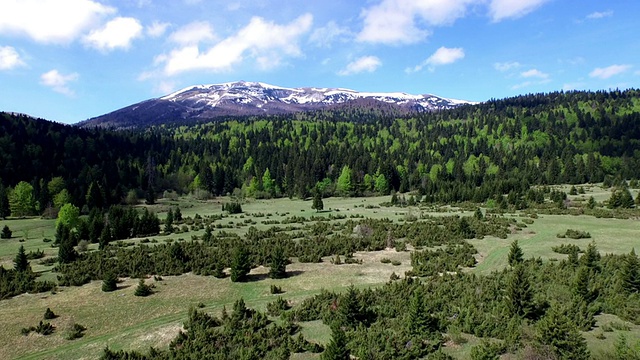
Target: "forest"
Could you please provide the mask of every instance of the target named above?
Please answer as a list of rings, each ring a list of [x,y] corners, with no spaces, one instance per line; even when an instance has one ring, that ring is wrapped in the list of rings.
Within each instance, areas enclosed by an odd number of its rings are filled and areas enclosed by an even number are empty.
[[[365,254],[377,252],[407,254],[408,268],[374,287],[361,284],[318,289],[293,302],[284,299],[289,293],[272,284],[266,310],[249,308],[242,297],[234,299],[232,308],[213,313],[192,306],[177,336],[166,347],[144,350],[105,347],[92,355],[106,359],[288,359],[297,354],[324,359],[454,359],[447,349],[464,343],[469,335],[479,340],[466,355],[473,359],[521,358],[526,359],[640,359],[640,339],[618,336],[613,352],[591,353],[583,334],[598,331],[605,337],[601,316],[616,316],[619,328],[640,325],[640,261],[634,248],[617,245],[615,253],[600,253],[600,239],[586,231],[563,225],[549,257],[526,254],[517,239],[535,235],[527,227],[556,218],[616,219],[637,230],[640,169],[640,90],[531,94],[448,110],[397,117],[354,108],[268,117],[227,118],[197,123],[175,123],[140,129],[85,129],[7,113],[0,113],[0,218],[16,223],[51,219],[53,239],[35,236],[47,251],[26,252],[23,242],[30,241],[26,231],[10,270],[0,265],[0,303],[23,294],[51,292],[100,283],[102,292],[124,292],[123,279],[140,279],[134,296],[153,298],[166,278],[191,274],[244,285],[305,276],[305,271],[290,271],[293,265],[362,266]],[[507,240],[510,248],[501,255],[504,265],[482,274],[474,271],[487,254],[477,248]],[[245,209],[263,200],[303,201],[308,210],[249,212]],[[330,328],[330,342],[308,340],[301,330],[310,322],[319,322]],[[46,321],[23,329],[23,336],[50,335],[56,327]],[[1,233],[0,248],[18,238],[6,224]],[[186,198],[210,211],[200,214],[179,205]],[[74,322],[70,341],[92,331]],[[400,261],[384,257],[375,266],[400,266]],[[342,206],[346,199],[361,199],[356,205]],[[385,202],[363,204],[374,197]],[[322,203],[333,197],[333,209]],[[606,199],[596,193],[595,187],[603,189]],[[38,279],[44,271],[56,276]]]

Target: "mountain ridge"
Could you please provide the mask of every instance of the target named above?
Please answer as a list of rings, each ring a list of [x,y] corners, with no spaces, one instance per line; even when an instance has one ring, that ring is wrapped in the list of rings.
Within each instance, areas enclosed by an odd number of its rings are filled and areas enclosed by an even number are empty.
[[[146,100],[79,123],[80,127],[111,127],[122,128],[155,125],[175,121],[213,119],[224,116],[281,115],[315,110],[338,109],[344,106],[357,106],[374,109],[379,108],[400,113],[435,111],[449,109],[475,102],[442,97],[430,94],[415,95],[402,92],[363,92],[342,88],[305,87],[297,88],[290,88],[259,82],[238,81],[216,84],[193,85],[158,98]]]

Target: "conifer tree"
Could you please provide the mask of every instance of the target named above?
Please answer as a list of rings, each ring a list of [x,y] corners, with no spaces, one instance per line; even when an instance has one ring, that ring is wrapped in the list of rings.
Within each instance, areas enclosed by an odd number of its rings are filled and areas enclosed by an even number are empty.
[[[17,254],[14,260],[14,269],[19,272],[23,272],[29,270],[30,268],[27,256],[23,245],[21,245]]]
[[[317,213],[318,212],[323,210],[324,206],[321,192],[318,190],[317,190],[314,195],[312,207],[312,209],[315,209]]]
[[[233,252],[231,262],[231,275],[230,277],[232,282],[242,282],[247,280],[247,277],[251,269],[250,259],[244,244],[240,243],[236,247]]]
[[[140,279],[137,287],[134,293],[135,296],[145,297],[151,295],[152,291],[151,286],[145,284],[145,283],[144,279]]]
[[[522,263],[523,261],[523,252],[521,248],[518,244],[518,240],[514,240],[511,245],[509,254],[508,255],[508,262],[510,266],[514,267],[518,264]]]
[[[585,360],[591,358],[585,340],[582,336],[575,325],[555,306],[548,311],[547,315],[538,322],[537,327],[536,338],[542,345],[549,346],[554,354],[560,359]]]
[[[0,181],[0,218],[3,219],[10,215],[10,209],[8,196],[8,192],[6,188]]]
[[[624,290],[629,293],[640,292],[640,262],[634,248],[628,255],[627,254],[624,258],[621,269],[619,273],[621,284]]]
[[[350,360],[350,352],[347,346],[348,341],[345,333],[338,325],[332,325],[332,338],[322,354],[320,358],[323,360]]]
[[[74,248],[74,241],[73,236],[66,225],[60,224],[58,227],[60,235],[59,238],[57,232],[57,239],[56,239],[59,243],[58,256],[58,260],[60,264],[71,263],[77,258],[77,254]]]
[[[165,234],[169,234],[173,232],[173,225],[174,217],[173,210],[170,208],[167,213],[164,223],[164,232]]]
[[[110,271],[105,274],[102,285],[102,291],[105,292],[111,292],[117,290],[117,284],[118,278],[114,271]]]
[[[12,232],[8,226],[6,224],[3,228],[1,233],[0,234],[0,238],[5,239],[10,239],[12,236]]]
[[[507,283],[506,294],[506,302],[507,308],[511,316],[527,317],[532,315],[534,310],[533,297],[533,291],[524,265],[518,264],[513,269]]]
[[[591,242],[587,247],[586,251],[580,258],[580,263],[585,266],[590,270],[598,272],[600,271],[600,266],[599,262],[601,257],[594,242]]]
[[[427,311],[423,297],[422,291],[420,289],[416,289],[411,299],[409,306],[407,317],[406,326],[408,334],[412,336],[427,337],[431,337],[439,334],[437,333],[438,327],[438,322],[436,318],[432,317],[430,313]]]
[[[590,278],[589,269],[582,265],[578,270],[575,277],[572,290],[575,295],[582,300],[584,300],[588,305],[593,299],[593,292],[589,288],[590,282]]]
[[[271,254],[271,258],[269,276],[274,279],[279,279],[287,277],[286,268],[288,260],[284,252],[284,248],[280,245],[276,245],[272,250]]]

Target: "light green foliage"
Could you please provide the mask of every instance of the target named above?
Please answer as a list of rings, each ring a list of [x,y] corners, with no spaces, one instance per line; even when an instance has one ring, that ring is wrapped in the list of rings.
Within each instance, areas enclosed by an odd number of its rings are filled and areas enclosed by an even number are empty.
[[[54,196],[53,201],[54,207],[58,208],[58,209],[62,208],[65,204],[70,203],[72,200],[71,196],[67,190],[66,189],[62,189],[61,191]]]
[[[27,182],[21,181],[16,186],[10,194],[9,199],[10,207],[12,216],[18,217],[32,215],[35,213],[35,208],[36,202],[33,191],[33,187]]]
[[[58,176],[53,178],[48,182],[47,186],[48,190],[51,195],[55,195],[61,192],[66,186],[64,179],[62,177]]]
[[[342,169],[339,177],[337,181],[337,189],[341,194],[345,196],[349,194],[353,189],[352,179],[351,174],[351,169],[346,164]]]
[[[389,190],[389,184],[384,174],[378,174],[375,179],[375,189],[379,194],[384,195],[388,194]]]
[[[263,190],[271,195],[275,195],[275,183],[271,176],[269,169],[267,168],[264,173],[262,177],[262,184]]]
[[[70,229],[74,229],[78,224],[80,212],[79,208],[72,204],[66,202],[60,209],[56,223],[56,227],[59,227],[62,223]]]

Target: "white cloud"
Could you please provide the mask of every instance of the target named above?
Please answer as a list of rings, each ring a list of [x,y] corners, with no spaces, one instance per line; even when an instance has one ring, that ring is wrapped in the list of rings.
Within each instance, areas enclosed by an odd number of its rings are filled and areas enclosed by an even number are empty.
[[[17,67],[24,66],[26,65],[21,58],[19,54],[13,47],[9,46],[0,46],[0,70],[9,70],[13,69]]]
[[[216,39],[213,29],[209,23],[202,21],[196,21],[182,27],[170,35],[169,39],[174,42],[183,45],[195,45],[203,41],[211,41]]]
[[[311,14],[306,14],[285,25],[279,25],[272,22],[268,22],[259,17],[254,17],[250,20],[249,24],[230,37],[224,39],[205,51],[200,51],[198,44],[191,44],[175,49],[168,54],[164,54],[157,56],[154,62],[163,66],[163,71],[165,75],[171,76],[182,72],[194,70],[205,70],[218,71],[229,70],[231,66],[242,61],[247,57],[254,58],[262,69],[271,68],[280,64],[283,56],[302,56],[301,50],[298,45],[298,41],[301,35],[309,31],[311,27],[313,18]]]
[[[77,73],[73,73],[65,75],[61,74],[56,68],[50,71],[41,75],[41,84],[50,87],[55,91],[62,94],[69,96],[73,96],[74,94],[72,90],[68,87],[68,83],[72,81],[76,81],[79,76]]]
[[[421,71],[425,66],[429,67],[430,71],[433,71],[436,66],[445,65],[453,63],[465,57],[465,54],[463,48],[447,48],[443,46],[436,50],[430,57],[425,60],[420,64],[414,67],[413,69],[409,68],[404,71],[408,72],[408,73]]]
[[[590,19],[591,20],[604,18],[613,16],[613,11],[611,10],[607,10],[609,11],[599,12],[594,12],[586,16],[586,19]]]
[[[525,78],[536,78],[545,79],[549,78],[549,74],[541,72],[540,70],[536,69],[531,69],[521,73],[520,75]]]
[[[349,63],[346,68],[338,72],[338,75],[345,76],[351,75],[364,72],[373,72],[383,64],[380,59],[374,56],[363,56]]]
[[[629,70],[633,66],[629,65],[619,65],[615,64],[617,65],[613,65],[603,68],[597,68],[590,72],[589,76],[593,78],[607,79],[613,76],[620,74]]]
[[[343,27],[339,26],[336,22],[330,20],[325,26],[315,29],[311,34],[309,39],[310,43],[314,44],[320,47],[330,47],[333,42],[342,40],[343,41],[351,35],[350,31],[347,27]]]
[[[382,2],[362,11],[362,16],[364,20],[364,27],[358,35],[357,40],[364,42],[392,44],[406,44],[421,41],[429,35],[430,31],[418,25],[425,24],[429,26],[438,26],[449,25],[465,15],[467,6],[476,0],[424,0],[420,1],[408,0],[383,0]]]
[[[496,22],[507,19],[513,19],[521,17],[537,9],[538,8],[550,0],[491,0],[489,7],[489,13],[493,21]]]
[[[522,65],[518,62],[496,62],[498,63],[494,63],[494,68],[499,71],[502,72],[506,72],[518,68]]]
[[[150,26],[147,26],[146,30],[146,34],[152,38],[156,38],[162,36],[166,31],[171,24],[170,23],[154,21]]]
[[[118,17],[105,24],[104,27],[92,31],[82,39],[85,44],[98,50],[106,52],[117,49],[117,48],[128,49],[134,39],[140,37],[142,34],[143,27],[137,19],[129,17]]]
[[[103,5],[95,1],[89,0],[3,0],[0,13],[0,34],[7,35],[25,35],[38,42],[47,43],[68,43],[74,40],[88,29],[98,24],[102,18],[115,12],[114,8]]]

